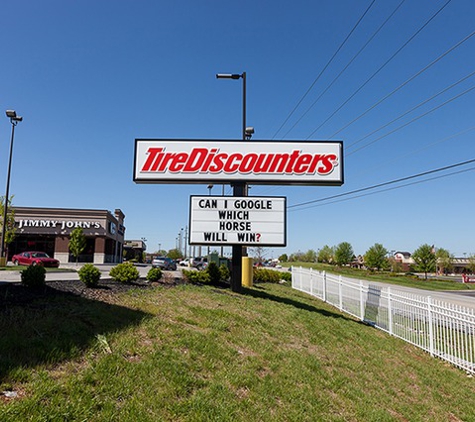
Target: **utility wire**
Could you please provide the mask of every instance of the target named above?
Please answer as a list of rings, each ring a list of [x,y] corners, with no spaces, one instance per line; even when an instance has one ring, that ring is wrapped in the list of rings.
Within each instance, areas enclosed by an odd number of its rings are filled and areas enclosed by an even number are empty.
[[[376,0],[373,0],[371,3],[356,23],[343,41],[330,59],[310,86],[294,108],[293,109],[281,125],[272,138],[273,140],[283,127],[294,113],[309,93],[320,78],[349,39],[358,26],[374,4]]]
[[[330,136],[330,140],[336,135],[360,119],[368,113],[401,89],[409,83],[442,59],[443,58],[461,45],[473,36],[475,35],[475,30],[473,32],[457,43],[433,61],[425,67],[404,82],[391,92],[385,96],[365,111],[336,132]]]
[[[336,114],[353,98],[385,67],[416,37],[440,12],[453,0],[447,0],[447,2],[422,25],[391,57],[381,66],[352,94],[326,119],[306,138],[307,140],[311,137]]]
[[[472,87],[457,95],[453,97],[441,104],[414,118],[408,122],[402,125],[366,144],[354,150],[346,155],[347,156],[351,155],[369,146],[409,125],[435,111],[453,101],[470,92],[475,89],[475,86]]]
[[[353,62],[363,51],[370,43],[386,24],[393,16],[406,0],[402,0],[399,4],[380,26],[371,36],[367,41],[340,72],[332,81],[328,86],[307,109],[301,116],[290,128],[283,136],[282,138],[286,137],[308,113],[316,104],[322,97],[333,85],[348,68]],[[285,124],[288,119],[283,123]]]
[[[465,165],[470,164],[475,162],[475,158],[470,160],[469,160],[450,165],[443,167],[408,176],[390,181],[385,182],[367,187],[358,189],[351,191],[328,197],[292,205],[288,206],[287,209],[293,208],[325,201],[366,191],[401,182],[425,176],[431,174],[447,170]]]
[[[434,177],[419,181],[412,182],[402,185],[385,189],[380,190],[375,192],[371,192],[355,196],[350,198],[340,199],[330,202],[324,204],[320,204],[294,210],[289,211],[299,211],[320,206],[329,205],[335,203],[347,201],[355,199],[362,197],[376,194],[405,187],[439,179],[454,175],[463,173],[475,170],[475,167],[472,168],[461,170],[447,174]]]
[[[375,130],[356,141],[346,147],[345,146],[345,150],[357,144],[383,129],[389,126],[398,120],[412,112],[423,105],[426,104],[442,94],[468,79],[474,75],[475,75],[475,70],[468,75],[462,78],[458,81],[452,84],[430,97],[410,109],[392,120],[384,125]]]

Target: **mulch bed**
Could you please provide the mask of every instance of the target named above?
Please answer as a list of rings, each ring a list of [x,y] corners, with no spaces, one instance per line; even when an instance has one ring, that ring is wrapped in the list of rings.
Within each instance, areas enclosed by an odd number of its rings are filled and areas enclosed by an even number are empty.
[[[0,311],[13,305],[26,305],[38,299],[55,296],[74,295],[94,300],[98,300],[109,303],[114,303],[116,295],[134,289],[150,289],[160,285],[170,287],[183,283],[182,279],[165,278],[157,282],[150,282],[140,279],[131,283],[121,283],[111,280],[100,280],[99,285],[94,288],[87,288],[84,283],[79,280],[73,280],[46,282],[45,286],[38,289],[33,289],[26,287],[20,283],[6,283],[0,285]]]

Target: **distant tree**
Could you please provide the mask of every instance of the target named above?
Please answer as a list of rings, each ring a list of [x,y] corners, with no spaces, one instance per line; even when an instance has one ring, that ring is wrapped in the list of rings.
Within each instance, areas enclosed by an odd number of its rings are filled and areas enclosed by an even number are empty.
[[[334,261],[334,248],[331,247],[327,245],[324,245],[319,251],[317,257],[318,262],[330,264]]]
[[[288,255],[284,253],[285,254],[280,255],[278,259],[279,259],[280,262],[287,262],[288,260]]]
[[[311,249],[305,253],[304,260],[305,262],[309,262],[312,263],[317,261],[317,255],[315,251]]]
[[[182,253],[180,250],[176,249],[170,249],[166,255],[168,257],[175,260],[175,259],[179,259],[182,258]]]
[[[254,262],[260,265],[264,264],[265,259],[265,255],[266,256],[268,251],[263,247],[261,246],[257,246],[259,247],[249,248],[248,250],[249,254],[254,258]]]
[[[434,252],[433,247],[427,244],[423,244],[417,249],[416,249],[412,255],[416,265],[416,270],[425,273],[425,278],[427,281],[427,274],[430,272],[434,272],[436,267],[436,256]]]
[[[335,261],[337,265],[341,266],[350,264],[353,259],[354,255],[353,249],[350,243],[346,242],[342,242],[336,247],[335,252]]]
[[[71,232],[69,244],[69,249],[72,255],[75,257],[76,263],[78,262],[79,255],[83,252],[86,247],[86,238],[81,227],[77,227]]]
[[[387,256],[388,252],[382,244],[376,243],[372,246],[371,246],[365,254],[364,257],[365,266],[371,269],[375,269],[379,271],[379,270],[384,269],[388,267],[388,260]]]
[[[10,196],[10,198],[8,201],[7,214],[5,235],[6,255],[8,257],[8,245],[14,240],[16,235],[15,218],[15,211],[12,205],[13,196]],[[0,230],[3,230],[3,224],[5,209],[5,196],[0,196]]]
[[[453,263],[454,257],[449,251],[442,248],[438,248],[436,252],[436,271],[437,269],[443,274],[448,273],[452,271],[453,269]]]
[[[467,267],[470,273],[475,273],[475,254],[470,254],[468,258],[468,267]]]

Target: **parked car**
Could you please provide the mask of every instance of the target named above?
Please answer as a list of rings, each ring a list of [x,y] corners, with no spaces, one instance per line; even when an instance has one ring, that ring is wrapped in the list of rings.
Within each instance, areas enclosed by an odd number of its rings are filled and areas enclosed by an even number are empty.
[[[167,257],[161,256],[159,257],[155,257],[152,261],[152,266],[153,268],[157,268],[157,267],[163,270],[176,270],[177,268],[176,262],[172,259]]]
[[[44,252],[38,251],[28,251],[13,255],[12,259],[13,265],[27,265],[25,266],[34,265],[41,265],[45,267],[59,267],[60,261],[56,259],[49,257],[49,255]]]
[[[189,266],[189,262],[190,260],[189,258],[185,258],[185,259],[179,261],[179,265],[182,266]]]
[[[208,263],[208,258],[206,257],[194,257],[192,261],[192,266],[198,269],[199,270],[205,269],[207,267]]]

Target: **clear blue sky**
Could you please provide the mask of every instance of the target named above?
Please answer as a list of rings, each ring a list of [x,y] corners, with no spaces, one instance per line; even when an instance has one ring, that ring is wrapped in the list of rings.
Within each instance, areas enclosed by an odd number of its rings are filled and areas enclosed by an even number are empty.
[[[147,238],[148,250],[175,248],[177,234],[188,222],[189,195],[208,195],[207,185],[136,185],[133,181],[134,138],[241,139],[241,81],[215,79],[216,72],[247,73],[247,123],[255,128],[254,140],[343,140],[345,149],[345,184],[341,187],[252,187],[250,194],[288,197],[288,247],[270,250],[272,256],[350,242],[358,255],[377,242],[391,250],[413,251],[423,243],[434,244],[459,256],[475,252],[474,219],[475,163],[430,175],[439,179],[355,198],[344,196],[345,202],[323,201],[300,207],[294,206],[470,160],[475,158],[475,91],[465,92],[475,85],[475,76],[455,83],[475,71],[475,35],[441,58],[446,52],[474,31],[475,1],[453,0],[425,25],[447,0],[406,0],[357,57],[350,61],[402,1],[388,0],[375,2],[334,58],[330,60],[372,2],[368,0],[185,1],[21,0],[2,4],[0,19],[0,110],[0,190],[5,186],[11,125],[3,110],[14,109],[25,118],[16,129],[10,192],[16,206],[110,209],[120,208],[126,214],[126,239]],[[416,77],[411,78],[436,60],[440,59]],[[221,187],[214,187],[213,194],[221,194]],[[331,84],[348,63],[347,69]],[[395,90],[385,101],[375,104]],[[419,108],[412,109],[437,94]],[[419,177],[405,183],[425,180]]]

